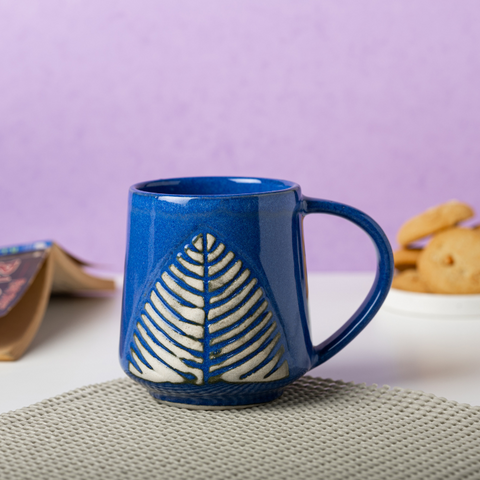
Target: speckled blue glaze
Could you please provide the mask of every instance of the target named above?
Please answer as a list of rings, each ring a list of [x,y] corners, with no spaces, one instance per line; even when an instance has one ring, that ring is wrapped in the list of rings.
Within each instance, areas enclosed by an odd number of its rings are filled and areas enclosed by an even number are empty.
[[[303,197],[299,185],[286,181],[256,178],[196,177],[147,182],[131,187],[129,199],[129,218],[120,346],[121,365],[127,375],[145,386],[156,399],[195,406],[237,406],[262,403],[279,397],[285,386],[334,355],[350,342],[371,320],[382,304],[390,287],[393,271],[393,264],[391,248],[381,228],[367,215],[351,207],[330,201]],[[288,375],[275,381],[246,382],[242,383],[223,381],[209,372],[214,362],[215,351],[211,351],[203,357],[203,384],[196,384],[187,373],[185,383],[153,382],[132,374],[132,365],[137,366],[139,357],[148,368],[148,363],[135,346],[134,335],[138,338],[146,313],[146,306],[163,272],[169,272],[168,267],[194,238],[202,238],[205,246],[207,231],[217,238],[246,265],[261,288],[271,313],[269,322],[274,325],[279,339],[276,348],[284,363],[288,363]],[[307,304],[307,290],[302,231],[302,218],[311,213],[324,213],[342,217],[356,224],[370,235],[378,253],[378,266],[375,281],[365,301],[346,324],[318,347],[311,342]],[[207,304],[212,295],[204,290]],[[152,351],[143,341],[144,349]],[[228,371],[228,366],[218,372]],[[148,341],[155,341],[151,334]],[[271,359],[273,352],[264,363]]]

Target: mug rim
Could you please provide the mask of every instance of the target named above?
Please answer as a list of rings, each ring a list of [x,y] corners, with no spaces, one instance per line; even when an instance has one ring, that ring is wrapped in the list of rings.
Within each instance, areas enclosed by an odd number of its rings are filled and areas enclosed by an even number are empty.
[[[236,197],[244,197],[261,196],[286,193],[295,190],[299,190],[300,186],[295,182],[273,178],[246,176],[193,176],[191,177],[180,177],[160,179],[136,183],[130,187],[130,192],[137,195],[159,197],[203,198]],[[208,181],[214,181],[227,183],[228,182],[238,185],[263,185],[265,189],[259,189],[258,191],[246,190],[242,192],[212,193],[199,193],[182,191],[174,192],[161,191],[161,187],[168,187],[171,189],[176,186],[180,186],[180,182],[189,183],[191,184],[196,183],[205,185]],[[153,190],[146,190],[148,188]]]

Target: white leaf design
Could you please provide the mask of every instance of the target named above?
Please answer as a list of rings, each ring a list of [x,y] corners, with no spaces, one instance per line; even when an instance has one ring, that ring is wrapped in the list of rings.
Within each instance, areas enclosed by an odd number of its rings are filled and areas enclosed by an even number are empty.
[[[163,272],[150,293],[132,339],[129,372],[150,382],[189,383],[201,384],[217,382],[243,383],[276,381],[289,376],[288,362],[284,358],[284,348],[281,341],[281,336],[265,295],[256,278],[252,278],[250,270],[211,233],[197,235],[192,241],[167,269]]]

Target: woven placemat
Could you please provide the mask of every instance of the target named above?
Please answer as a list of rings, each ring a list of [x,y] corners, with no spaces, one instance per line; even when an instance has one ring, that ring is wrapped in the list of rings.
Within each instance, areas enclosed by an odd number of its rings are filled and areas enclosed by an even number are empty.
[[[38,479],[137,479],[210,479],[370,479],[480,479],[480,408],[454,402],[419,392],[304,377],[288,387],[281,398],[269,404],[241,410],[207,411],[187,410],[156,403],[143,388],[126,378],[82,388],[13,412],[0,415],[0,476],[1,480]]]

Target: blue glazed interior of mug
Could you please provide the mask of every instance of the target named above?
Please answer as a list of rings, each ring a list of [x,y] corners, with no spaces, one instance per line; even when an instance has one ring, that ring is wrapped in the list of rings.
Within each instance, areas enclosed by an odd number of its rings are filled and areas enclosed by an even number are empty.
[[[148,182],[135,185],[134,189],[141,192],[156,194],[193,196],[246,195],[278,192],[288,190],[298,186],[294,183],[282,180],[258,178],[236,177],[192,177],[188,178],[167,179]]]

